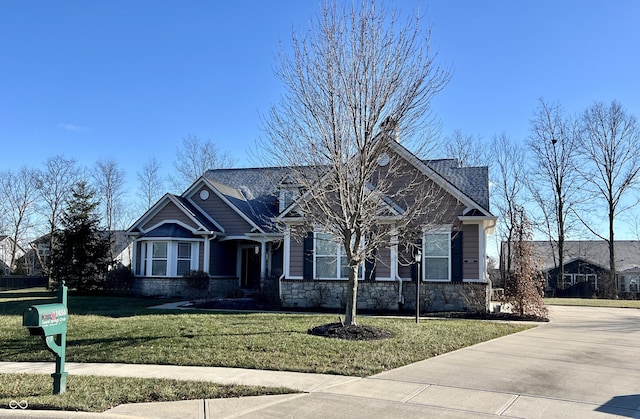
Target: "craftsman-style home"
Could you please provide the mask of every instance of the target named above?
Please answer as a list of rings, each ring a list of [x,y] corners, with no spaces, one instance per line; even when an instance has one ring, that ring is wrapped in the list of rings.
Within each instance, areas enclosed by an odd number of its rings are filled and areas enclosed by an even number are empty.
[[[343,307],[347,282],[343,250],[328,239],[320,227],[303,235],[291,235],[291,229],[303,214],[296,212],[296,202],[304,197],[287,168],[261,168],[220,169],[208,171],[180,195],[166,194],[127,230],[133,240],[132,269],[135,276],[134,291],[147,296],[167,296],[188,295],[190,281],[183,277],[193,271],[203,271],[210,277],[206,297],[223,298],[257,290],[284,307],[313,307],[338,308]],[[438,215],[436,227],[432,221],[422,231],[420,271],[400,261],[401,248],[394,241],[375,250],[375,259],[360,269],[358,307],[362,309],[393,310],[415,307],[415,281],[418,276],[422,286],[420,304],[425,311],[487,311],[490,286],[486,269],[486,237],[493,232],[496,220],[489,210],[488,171],[487,167],[460,167],[455,160],[421,160],[395,141],[388,151],[405,160],[409,175],[434,185],[446,201],[446,210]],[[402,207],[382,198],[381,203],[402,212]],[[379,165],[387,163],[379,158]]]

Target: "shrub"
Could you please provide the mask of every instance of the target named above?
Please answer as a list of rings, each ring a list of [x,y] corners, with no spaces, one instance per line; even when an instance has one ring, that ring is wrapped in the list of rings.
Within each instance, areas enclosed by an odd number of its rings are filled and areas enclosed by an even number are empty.
[[[209,275],[203,271],[199,271],[193,270],[188,273],[184,274],[188,289],[190,295],[194,298],[208,295],[209,283]]]
[[[122,265],[118,265],[107,272],[106,279],[105,288],[109,291],[126,292],[130,291],[133,281],[133,275],[131,269],[127,266]]]

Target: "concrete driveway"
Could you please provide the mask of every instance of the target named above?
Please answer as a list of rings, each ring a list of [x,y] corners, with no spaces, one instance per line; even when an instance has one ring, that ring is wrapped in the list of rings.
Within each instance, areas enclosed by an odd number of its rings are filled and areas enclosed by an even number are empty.
[[[557,306],[550,308],[551,322],[525,332],[501,338],[356,381],[320,389],[305,395],[287,396],[264,405],[257,404],[245,405],[239,400],[235,406],[228,401],[212,401],[209,410],[211,417],[242,417],[247,418],[276,417],[336,418],[347,417],[386,418],[390,417],[421,418],[513,417],[522,418],[585,418],[640,417],[640,310]]]

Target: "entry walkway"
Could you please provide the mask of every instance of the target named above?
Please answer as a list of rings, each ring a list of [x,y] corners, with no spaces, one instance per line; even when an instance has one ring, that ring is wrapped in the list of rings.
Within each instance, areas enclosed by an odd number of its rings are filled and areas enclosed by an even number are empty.
[[[360,418],[481,418],[494,417],[517,418],[640,418],[640,366],[637,361],[640,345],[640,310],[622,309],[571,307],[550,307],[551,322],[530,330],[490,341],[363,379],[348,377],[278,372],[208,368],[116,365],[105,364],[107,375],[163,376],[169,370],[172,377],[196,379],[207,377],[213,381],[293,387],[306,392],[301,394],[230,399],[138,404],[118,406],[102,414],[79,414],[0,410],[0,417],[81,417],[106,418],[129,417],[182,418],[316,418],[321,419],[351,417]],[[44,365],[0,363],[0,372],[24,370],[39,371]],[[69,364],[69,373],[98,373],[95,364]],[[218,378],[213,378],[213,370],[220,370]]]

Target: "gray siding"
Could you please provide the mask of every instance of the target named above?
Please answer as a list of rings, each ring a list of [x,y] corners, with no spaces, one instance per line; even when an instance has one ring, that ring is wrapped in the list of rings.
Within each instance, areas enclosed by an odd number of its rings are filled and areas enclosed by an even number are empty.
[[[290,276],[299,277],[303,277],[304,257],[304,242],[303,238],[296,237],[292,237],[290,243]]]
[[[174,203],[170,202],[163,208],[143,226],[145,230],[164,221],[169,220],[176,220],[180,221],[193,228],[197,228],[194,222],[179,208],[174,204]]]
[[[204,243],[198,243],[198,263],[197,270],[204,271],[205,271],[204,264]]]
[[[212,191],[204,187],[197,191],[191,198],[193,202],[225,229],[226,235],[242,235],[251,231],[252,226]],[[208,199],[203,201],[200,197],[200,192],[204,189],[209,190],[209,195]]]
[[[465,225],[463,228],[463,279],[479,279],[479,265],[482,261],[479,260],[479,232],[478,225]]]
[[[390,247],[381,247],[377,249],[376,256],[376,278],[389,278],[391,274],[390,271]]]

